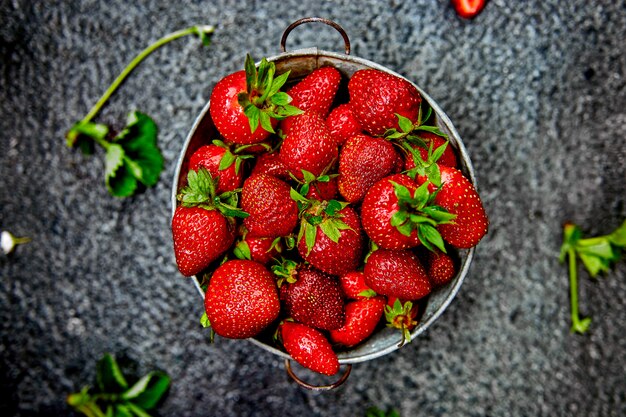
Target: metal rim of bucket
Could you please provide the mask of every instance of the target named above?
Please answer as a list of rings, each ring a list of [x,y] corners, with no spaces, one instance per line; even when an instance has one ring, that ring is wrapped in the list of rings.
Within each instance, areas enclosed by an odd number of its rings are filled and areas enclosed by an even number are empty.
[[[283,53],[266,59],[277,64],[286,63],[295,60],[307,59],[319,66],[336,62],[355,67],[376,69],[405,79],[419,91],[423,98],[431,107],[436,116],[437,124],[447,134],[451,144],[455,149],[459,158],[460,168],[476,188],[477,186],[474,170],[466,149],[459,135],[448,116],[430,96],[418,86],[403,76],[383,66],[371,61],[349,55],[350,49],[349,40],[342,27],[334,22],[321,18],[305,18],[292,23],[285,31],[281,40],[281,50],[286,51],[285,45],[287,37],[291,30],[302,23],[315,22],[320,22],[331,25],[341,33],[344,39],[346,53],[342,54],[311,48],[301,49]],[[451,283],[441,289],[439,304],[434,311],[420,321],[416,327],[411,333],[412,340],[427,330],[442,314],[457,294],[467,274],[474,255],[475,249],[471,248],[467,250],[459,250],[459,256],[461,262],[456,276]],[[388,354],[402,347],[402,337],[399,332],[394,329],[382,329],[378,333],[387,333],[381,337],[385,339],[375,348],[370,350],[362,348],[367,346],[367,341],[358,348],[338,353],[340,365],[348,365],[371,360]],[[177,204],[177,193],[181,178],[181,172],[185,162],[189,157],[188,152],[190,144],[200,126],[206,117],[210,118],[209,111],[210,100],[208,101],[196,119],[185,140],[177,163],[173,180],[171,200],[173,217]],[[255,338],[249,338],[250,342],[286,360],[293,359],[287,353],[273,346],[267,344]],[[192,276],[192,281],[200,294],[204,299],[204,292],[201,287],[198,277]]]

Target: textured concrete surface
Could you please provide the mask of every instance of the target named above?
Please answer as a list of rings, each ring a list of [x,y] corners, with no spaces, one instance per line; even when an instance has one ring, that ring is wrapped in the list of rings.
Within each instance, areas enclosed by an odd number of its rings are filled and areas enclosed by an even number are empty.
[[[583,276],[580,287],[581,312],[594,318],[591,331],[584,336],[570,335],[567,270],[557,262],[562,222],[573,219],[590,235],[607,233],[626,218],[626,1],[492,1],[475,21],[461,21],[445,0],[333,2],[271,1],[0,1],[0,227],[34,240],[0,262],[0,367],[2,416],[70,416],[64,397],[94,379],[94,362],[106,351],[135,363],[139,374],[158,367],[172,375],[173,386],[159,412],[164,416],[360,416],[368,406],[399,409],[403,416],[617,416],[626,414],[626,262],[620,263],[610,275],[595,282]],[[343,25],[352,39],[353,53],[401,72],[429,92],[453,120],[473,160],[482,196],[491,220],[491,230],[478,249],[470,274],[450,308],[420,339],[391,355],[355,366],[348,382],[334,393],[307,392],[289,381],[279,359],[249,343],[220,339],[212,346],[198,322],[203,307],[191,283],[176,273],[169,231],[171,178],[183,139],[218,77],[239,68],[247,51],[258,57],[276,54],[283,29],[293,20],[310,15],[329,17]],[[159,142],[167,167],[156,187],[126,201],[110,197],[104,188],[102,154],[89,158],[65,147],[63,133],[76,120],[82,117],[121,69],[142,48],[165,33],[199,23],[219,25],[212,47],[205,49],[192,39],[181,40],[156,53],[132,76],[97,119],[121,128],[128,110],[137,108],[151,115],[160,126]],[[301,27],[290,36],[288,48],[313,46],[341,52],[339,36],[331,30]]]

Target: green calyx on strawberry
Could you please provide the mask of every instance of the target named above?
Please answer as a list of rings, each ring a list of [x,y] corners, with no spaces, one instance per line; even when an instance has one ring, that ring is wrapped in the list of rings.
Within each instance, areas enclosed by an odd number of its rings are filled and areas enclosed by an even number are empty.
[[[403,302],[397,298],[390,298],[385,308],[384,312],[388,327],[399,329],[402,333],[402,340],[399,345],[399,347],[403,346],[406,343],[410,343],[411,339],[411,330],[417,325],[417,321],[415,319],[417,315],[417,307],[410,301]]]
[[[316,177],[314,174],[302,168],[302,180],[290,173],[290,178],[299,184],[297,191],[301,195],[310,200],[330,200],[335,198],[337,193],[337,188],[336,179],[339,174],[326,174],[327,169],[320,175]]]
[[[241,238],[234,246],[233,253],[238,259],[247,260],[252,260],[263,264],[267,264],[273,259],[277,258],[282,252],[283,248],[281,237],[272,238],[260,237],[252,237],[248,236],[247,230],[242,226],[243,232]]]
[[[341,275],[358,267],[360,263],[363,251],[364,243],[359,216],[347,203],[343,203],[335,200],[321,202],[313,201],[311,207],[303,212],[297,242],[297,247],[300,254],[306,261],[324,272],[334,275]]]
[[[419,240],[427,249],[432,250],[438,249],[445,253],[446,249],[440,233],[437,229],[438,225],[451,223],[455,219],[456,215],[450,213],[442,207],[434,204],[434,200],[438,192],[430,193],[428,190],[429,183],[425,183],[418,187],[411,193],[407,187],[396,182],[392,182],[395,194],[398,201],[399,210],[392,215],[390,222],[400,233],[406,236],[411,236],[412,231],[416,229]]]
[[[301,110],[289,104],[292,100],[288,94],[280,90],[289,78],[290,70],[276,77],[275,76],[276,67],[274,63],[263,58],[257,68],[251,56],[247,54],[245,62],[246,84],[246,91],[238,94],[238,101],[249,121],[251,133],[255,131],[259,125],[268,132],[275,133],[270,119],[281,120],[290,116],[301,114]]]

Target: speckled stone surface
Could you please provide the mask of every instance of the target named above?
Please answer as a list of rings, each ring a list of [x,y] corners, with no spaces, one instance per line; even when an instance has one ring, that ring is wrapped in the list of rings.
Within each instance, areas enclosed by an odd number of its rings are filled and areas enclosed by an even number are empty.
[[[626,261],[597,282],[581,277],[580,296],[582,314],[593,317],[591,332],[583,336],[569,334],[568,272],[557,260],[563,221],[574,220],[590,235],[608,233],[626,216],[626,1],[490,1],[482,14],[472,22],[459,19],[446,0],[332,2],[270,1],[34,1],[0,0],[0,227],[34,240],[0,262],[0,416],[71,416],[64,398],[95,378],[94,362],[106,351],[135,364],[138,374],[158,367],[173,376],[173,386],[158,412],[164,416],[361,416],[367,407],[397,408],[404,416],[626,416]],[[288,380],[281,360],[249,343],[222,339],[209,346],[208,333],[198,325],[203,306],[192,284],[177,273],[170,236],[170,190],[177,156],[190,126],[208,98],[211,87],[221,76],[240,68],[246,51],[257,57],[279,53],[279,38],[289,23],[301,17],[318,15],[338,21],[352,38],[353,54],[380,63],[406,76],[430,93],[455,123],[472,158],[492,229],[480,245],[465,284],[445,314],[420,338],[394,354],[356,365],[346,385],[332,393],[313,393],[300,388]],[[153,116],[160,128],[159,142],[167,165],[157,186],[125,201],[109,197],[104,186],[102,153],[90,158],[64,146],[64,131],[82,117],[128,61],[145,46],[169,31],[201,23],[218,25],[212,47],[203,49],[195,39],[183,39],[155,53],[136,71],[97,119],[120,128],[128,110],[137,108]],[[291,33],[288,49],[311,46],[341,52],[341,42],[335,31],[303,26]]]

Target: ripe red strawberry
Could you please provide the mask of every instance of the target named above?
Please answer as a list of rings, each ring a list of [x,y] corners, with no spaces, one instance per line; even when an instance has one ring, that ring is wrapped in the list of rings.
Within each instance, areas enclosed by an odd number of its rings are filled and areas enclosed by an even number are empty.
[[[395,297],[389,297],[385,309],[385,316],[387,323],[387,327],[399,329],[402,333],[402,339],[400,346],[411,341],[411,331],[416,327],[418,323],[416,319],[418,312],[418,306],[410,301],[403,301]]]
[[[355,72],[348,83],[348,88],[354,115],[365,131],[375,136],[383,135],[388,128],[399,128],[397,114],[406,117],[412,121],[417,121],[421,100],[421,96],[416,88],[406,80],[394,75],[376,69],[367,69]]]
[[[223,337],[240,339],[256,336],[279,316],[280,304],[276,284],[272,274],[262,265],[256,262],[247,260],[229,260],[217,268],[211,278],[205,296],[205,307],[207,316],[215,333]]]
[[[357,300],[369,298],[376,296],[376,293],[366,285],[364,277],[364,272],[360,271],[352,271],[339,276],[339,283],[344,294],[348,299]]]
[[[342,145],[354,136],[362,132],[362,127],[356,118],[353,113],[352,106],[350,103],[344,103],[334,108],[330,113],[326,119],[326,123],[330,131],[331,135],[338,145]]]
[[[421,256],[424,260],[423,264],[425,265],[427,274],[431,283],[436,287],[442,286],[450,282],[456,274],[456,266],[453,258],[449,255],[438,250],[434,251],[427,251]]]
[[[280,151],[280,160],[296,178],[303,180],[303,175],[302,170],[308,171],[317,177],[327,170],[330,165],[337,159],[338,153],[338,149],[337,145],[330,135],[329,131],[320,115],[314,112],[306,112],[296,118],[292,125],[288,134],[283,141]]]
[[[268,174],[285,181],[290,180],[289,172],[285,165],[281,162],[278,151],[259,155],[256,159],[256,162],[252,170],[250,175],[261,174]]]
[[[334,343],[338,343],[345,346],[350,347],[357,345],[369,337],[375,330],[383,314],[386,303],[385,297],[377,296],[372,298],[358,300],[347,303],[345,307],[346,317],[346,321],[345,325],[338,329],[330,331],[330,340]]]
[[[422,244],[428,249],[433,250],[437,248],[445,252],[444,242],[437,228],[444,224],[452,222],[455,216],[436,204],[435,200],[436,194],[429,191],[430,182],[418,187],[416,182],[404,174],[396,174],[385,178],[374,185],[367,193],[362,205],[361,212],[363,227],[369,238],[380,247],[388,249],[406,249]]]
[[[335,278],[310,266],[304,266],[297,269],[295,282],[284,282],[280,290],[280,296],[284,303],[287,313],[297,321],[312,327],[323,330],[330,330],[340,328],[345,322],[343,295],[338,283]]]
[[[209,210],[199,207],[189,207],[177,206],[172,221],[172,229],[175,257],[180,272],[186,276],[196,275],[206,268],[221,255],[228,250],[234,240],[233,225],[216,209]]]
[[[348,140],[342,148],[339,158],[339,175],[338,184],[340,194],[350,203],[360,202],[373,184],[390,174],[394,169],[398,156],[392,144],[384,139],[371,137],[360,133]]]
[[[359,217],[355,210],[336,201],[332,200],[328,202],[315,203],[303,213],[297,247],[302,258],[321,271],[334,275],[341,275],[357,268],[361,260],[364,243]]]
[[[175,210],[172,220],[172,232],[175,256],[178,267],[181,273],[186,276],[191,276],[199,273],[229,249],[234,240],[234,222],[222,213],[243,217],[245,213],[233,208],[226,208],[220,203],[215,202],[216,181],[205,168],[200,168],[197,172],[192,170],[187,175],[188,185],[182,189],[178,197],[180,203]]]
[[[215,86],[211,94],[209,111],[214,124],[221,135],[230,142],[240,144],[253,144],[265,140],[278,124],[278,118],[282,118],[300,113],[297,109],[289,104],[289,98],[287,94],[278,90],[286,82],[289,72],[276,77],[268,77],[269,73],[274,73],[276,65],[263,59],[257,70],[249,54],[246,58],[245,71],[239,71],[222,78]]]
[[[433,150],[443,145],[447,142],[444,138],[436,134],[429,132],[420,132],[418,136],[422,139],[427,146],[432,146]],[[448,144],[443,153],[436,162],[441,165],[444,165],[452,167],[457,167],[457,159],[453,148]],[[412,148],[419,152],[420,157],[424,161],[428,161],[429,157],[428,153],[428,149],[421,146],[412,145]],[[404,170],[410,170],[416,166],[412,155],[409,154],[405,156]]]
[[[262,264],[267,264],[273,259],[279,257],[282,250],[281,238],[274,238],[252,237],[248,236],[247,230],[244,227],[244,232],[242,237],[236,244],[234,248],[234,253],[237,258],[256,261]]]
[[[323,67],[316,69],[299,82],[289,89],[288,93],[292,100],[290,104],[304,111],[313,111],[319,113],[324,119],[328,114],[331,106],[333,102],[341,80],[341,75],[337,69],[333,67]],[[289,134],[291,126],[297,116],[293,116],[285,119],[281,122],[281,128],[284,134]]]
[[[419,299],[427,295],[431,292],[431,285],[424,269],[416,255],[409,251],[405,250],[392,250],[380,249],[373,252],[368,259],[364,271],[366,284],[376,292],[390,297],[393,296],[406,300],[414,300]]]
[[[363,229],[372,241],[382,248],[391,249],[404,249],[414,247],[419,245],[419,238],[417,233],[417,229],[413,229],[408,236],[400,232],[396,227],[392,225],[391,220],[395,214],[401,211],[399,200],[393,183],[399,184],[405,187],[412,193],[417,189],[417,184],[409,177],[403,174],[395,174],[379,181],[370,188],[365,197],[362,205],[361,214],[361,218],[363,225]]]
[[[230,151],[226,145],[222,146],[215,144],[202,146],[191,155],[189,162],[189,169],[196,171],[201,167],[206,168],[211,174],[213,178],[217,178],[217,188],[216,192],[219,194],[239,188],[243,181],[243,170],[241,166],[243,159]]]
[[[339,370],[340,365],[336,354],[333,350],[331,344],[321,332],[303,324],[286,321],[280,325],[280,333],[283,345],[285,349],[294,360],[302,366],[322,374],[331,376],[336,374]]]
[[[457,13],[460,16],[467,19],[471,19],[480,13],[486,4],[486,0],[450,0]]]
[[[311,200],[326,201],[331,200],[337,198],[338,194],[338,182],[337,177],[333,177],[328,179],[328,181],[321,181],[317,180],[310,183],[309,189],[306,195],[306,198]]]
[[[452,223],[440,224],[438,228],[444,240],[457,248],[469,248],[477,245],[488,230],[488,220],[480,198],[471,182],[457,169],[445,166],[439,165],[442,186],[434,198],[434,202],[456,216]],[[421,184],[427,180],[424,176],[417,176],[417,182]]]
[[[298,219],[298,206],[290,197],[290,186],[282,180],[267,174],[255,174],[246,179],[243,185],[241,196],[241,207],[250,216],[244,219],[244,224],[248,230],[250,237],[266,237],[271,238],[289,235],[297,225]]]

